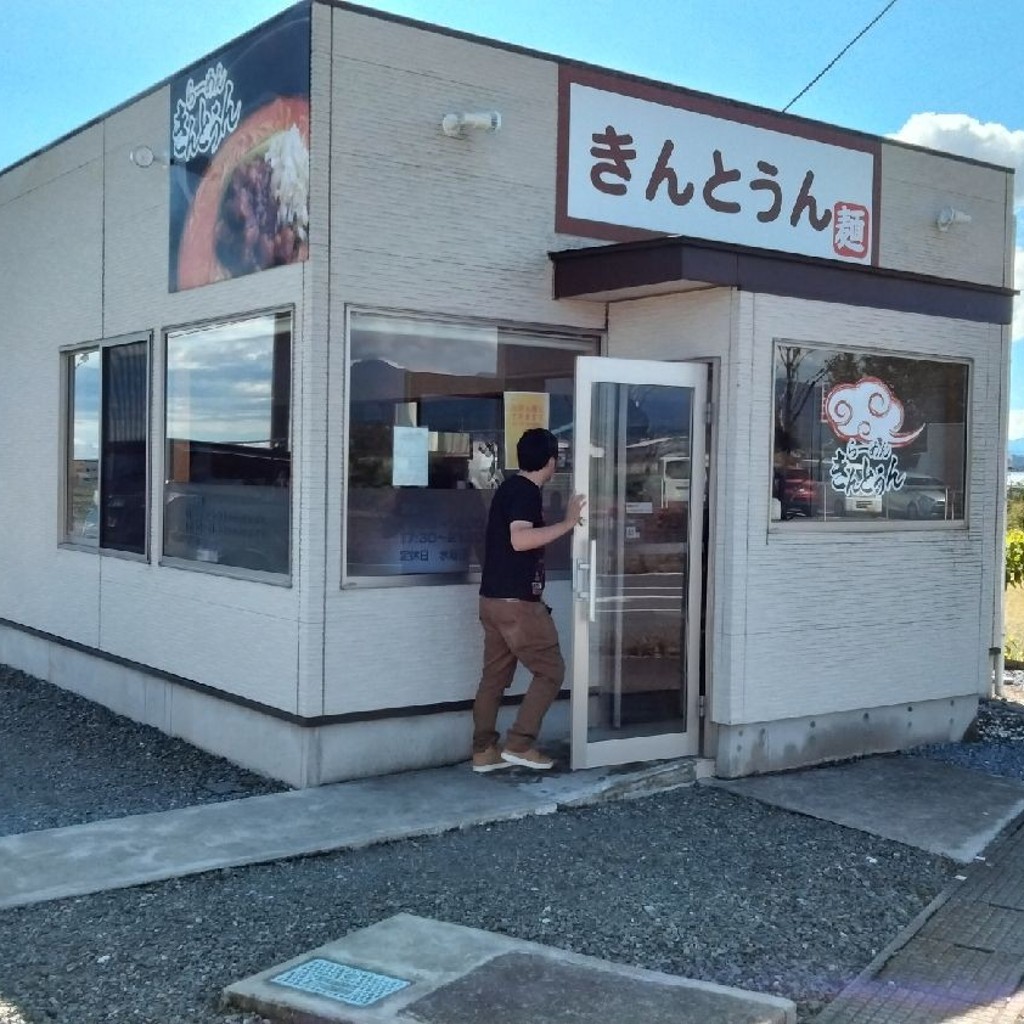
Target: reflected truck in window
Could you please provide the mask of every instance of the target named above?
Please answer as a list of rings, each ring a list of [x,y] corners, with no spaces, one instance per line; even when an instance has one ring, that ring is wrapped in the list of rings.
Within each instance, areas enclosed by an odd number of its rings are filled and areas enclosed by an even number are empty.
[[[689,455],[670,455],[662,457],[661,488],[661,503],[663,508],[675,503],[689,501],[691,472],[691,461]]]

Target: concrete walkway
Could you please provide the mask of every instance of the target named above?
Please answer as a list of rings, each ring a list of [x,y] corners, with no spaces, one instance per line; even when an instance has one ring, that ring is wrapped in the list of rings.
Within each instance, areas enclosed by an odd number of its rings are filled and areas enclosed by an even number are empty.
[[[1011,820],[1024,812],[1024,783],[985,775],[940,761],[911,756],[876,756],[840,764],[733,780],[712,780],[709,784],[781,808],[830,821],[965,863],[972,862]]]
[[[687,785],[710,770],[710,762],[690,760],[575,772],[534,773],[522,768],[475,776],[467,764],[395,775],[61,828],[0,837],[0,909],[121,888],[214,870],[353,848],[532,815],[554,813],[557,809]]]

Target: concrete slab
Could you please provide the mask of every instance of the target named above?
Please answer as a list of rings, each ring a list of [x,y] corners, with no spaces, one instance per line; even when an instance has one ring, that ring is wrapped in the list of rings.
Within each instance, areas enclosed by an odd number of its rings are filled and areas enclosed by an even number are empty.
[[[788,1000],[621,965],[483,931],[404,914],[393,917],[230,986],[224,993],[225,1003],[277,1020],[347,1024],[480,1024],[532,1024],[554,1020],[570,1024],[791,1024],[797,1019],[795,1005]],[[341,991],[340,998],[296,990],[275,980],[315,960],[370,972],[368,986],[380,975],[408,983],[366,1006],[356,1005],[370,989]]]
[[[466,764],[182,809],[27,833],[0,838],[0,909],[141,884],[217,869],[345,849],[555,811],[560,808],[686,785],[708,767],[689,760],[577,772],[532,773],[525,768],[475,776]]]
[[[772,805],[854,828],[962,862],[971,862],[1009,822],[1024,810],[1024,783],[996,777],[927,758],[908,756],[877,756],[843,764],[733,780],[711,780],[708,784]]]

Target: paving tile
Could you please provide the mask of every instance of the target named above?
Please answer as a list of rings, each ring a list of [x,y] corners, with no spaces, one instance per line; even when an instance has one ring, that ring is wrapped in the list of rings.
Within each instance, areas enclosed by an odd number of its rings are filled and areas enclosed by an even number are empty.
[[[996,952],[1019,957],[1024,956],[1024,910],[1005,907],[978,901],[958,902],[954,908],[945,908],[950,912],[940,912],[928,921],[918,934],[921,938],[983,951]]]
[[[1008,998],[1016,992],[1024,975],[1024,961],[1017,955],[980,950],[933,940],[919,934],[887,963],[878,975],[878,982],[883,985],[891,983],[897,990],[917,992],[940,1001],[947,1000],[961,1004],[983,1005]]]
[[[939,998],[934,994],[900,988],[895,982],[885,983],[872,979],[848,988],[815,1019],[814,1024],[941,1024],[945,1024],[961,1018],[968,1020],[964,1015],[975,1011],[977,1007],[947,998]],[[982,1018],[981,1024],[990,1024],[989,1020]]]
[[[1001,860],[988,867],[973,871],[960,897],[984,901],[999,906],[1024,910],[1024,863],[1017,865]],[[1024,862],[1024,849],[1018,854]]]

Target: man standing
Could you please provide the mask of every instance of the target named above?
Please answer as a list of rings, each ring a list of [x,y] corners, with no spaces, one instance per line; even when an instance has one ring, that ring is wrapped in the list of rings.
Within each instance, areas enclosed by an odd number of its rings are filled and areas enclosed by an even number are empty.
[[[543,602],[544,577],[543,546],[569,533],[581,520],[585,498],[575,494],[569,499],[564,520],[545,527],[540,488],[554,476],[559,448],[556,437],[547,429],[527,429],[516,445],[520,472],[504,481],[495,492],[488,516],[480,597],[480,618],[484,631],[483,669],[474,705],[473,772],[488,772],[516,765],[537,770],[551,769],[555,761],[534,748],[542,720],[561,686],[566,671],[550,610]],[[504,692],[512,682],[518,661],[534,674],[503,749],[499,746],[496,719]]]

